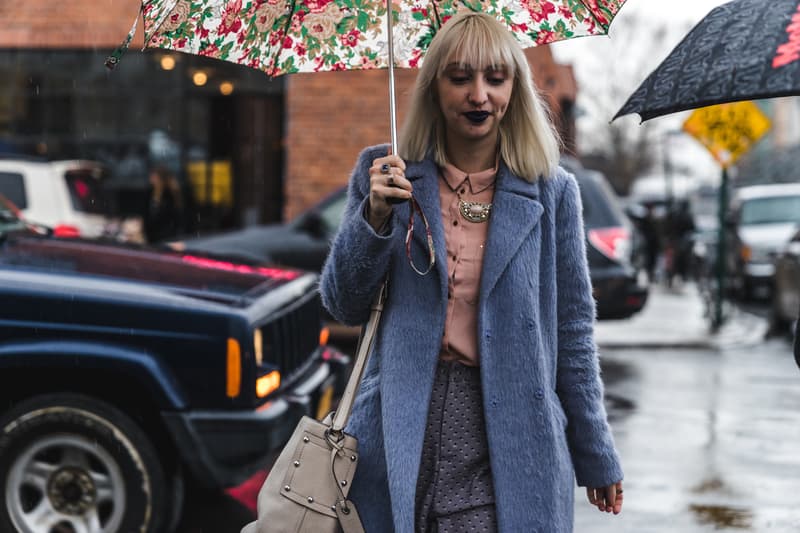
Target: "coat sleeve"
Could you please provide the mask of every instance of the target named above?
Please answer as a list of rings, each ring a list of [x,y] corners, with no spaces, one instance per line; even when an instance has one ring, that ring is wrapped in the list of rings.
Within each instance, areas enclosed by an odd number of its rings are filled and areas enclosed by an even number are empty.
[[[323,267],[320,282],[321,302],[334,318],[346,324],[353,325],[364,323],[369,317],[369,307],[388,270],[391,254],[391,245],[395,238],[396,226],[393,215],[381,234],[376,233],[364,217],[369,194],[369,169],[374,159],[386,155],[386,147],[373,147],[362,151],[349,181],[346,205],[339,230],[334,238],[330,252]]]
[[[572,175],[567,175],[556,210],[557,254],[558,350],[557,377],[557,392],[568,419],[567,436],[577,480],[579,486],[604,487],[620,481],[623,476],[603,404],[603,388],[593,333],[595,310],[585,248],[581,201],[577,183]]]

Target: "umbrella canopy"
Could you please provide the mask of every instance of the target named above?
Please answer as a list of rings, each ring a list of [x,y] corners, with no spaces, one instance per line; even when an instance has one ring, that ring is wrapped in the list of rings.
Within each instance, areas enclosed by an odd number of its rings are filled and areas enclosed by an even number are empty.
[[[729,102],[800,94],[800,0],[735,0],[716,8],[701,20],[661,64],[649,76],[631,96],[614,118],[636,112],[645,120],[675,112]]]
[[[387,0],[143,0],[146,47],[163,48],[222,59],[262,70],[272,76],[288,73],[379,68],[388,67]],[[393,4],[394,64],[400,67],[416,67],[437,29],[460,9],[488,12],[505,23],[524,47],[585,35],[605,34],[624,0],[432,0],[395,0]]]

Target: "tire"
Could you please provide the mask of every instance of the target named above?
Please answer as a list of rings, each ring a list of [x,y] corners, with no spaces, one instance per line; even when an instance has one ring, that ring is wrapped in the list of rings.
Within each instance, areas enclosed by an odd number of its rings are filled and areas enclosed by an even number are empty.
[[[121,411],[102,401],[78,394],[49,394],[25,400],[0,417],[0,488],[3,494],[0,507],[0,531],[16,531],[22,533],[53,533],[63,531],[85,531],[93,533],[160,533],[170,513],[164,472],[154,448],[141,428]]]

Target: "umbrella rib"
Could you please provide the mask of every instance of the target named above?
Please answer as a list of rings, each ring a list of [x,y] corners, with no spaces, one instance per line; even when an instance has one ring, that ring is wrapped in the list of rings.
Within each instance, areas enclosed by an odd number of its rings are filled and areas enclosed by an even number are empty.
[[[435,20],[437,27],[437,31],[441,28],[442,24],[440,14],[439,16],[438,4],[436,0],[432,0],[431,4],[434,14],[436,20]]]
[[[582,0],[580,0],[580,3],[585,6],[587,10],[590,14],[592,18],[595,22],[597,24],[604,28],[606,34],[608,33],[610,26],[610,22],[608,26],[603,25],[603,23],[598,19],[596,15],[592,10],[592,9],[587,3]]]
[[[284,26],[281,38],[281,42],[278,44],[278,48],[274,56],[274,63],[272,67],[272,71],[269,73],[270,78],[275,78],[274,73],[278,67],[278,62],[281,54],[283,50],[283,41],[286,37],[291,26],[291,23],[295,14],[296,0],[290,0],[290,13]]]

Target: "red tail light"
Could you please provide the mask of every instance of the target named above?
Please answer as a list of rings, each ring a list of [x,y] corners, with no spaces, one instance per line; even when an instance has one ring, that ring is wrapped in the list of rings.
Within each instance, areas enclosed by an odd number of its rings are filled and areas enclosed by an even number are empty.
[[[53,229],[53,234],[55,237],[68,238],[73,238],[80,237],[80,230],[76,226],[65,224],[58,224]]]
[[[626,258],[630,250],[631,242],[630,232],[625,227],[610,227],[593,229],[588,231],[588,239],[594,248],[610,259],[615,260],[621,260]]]

